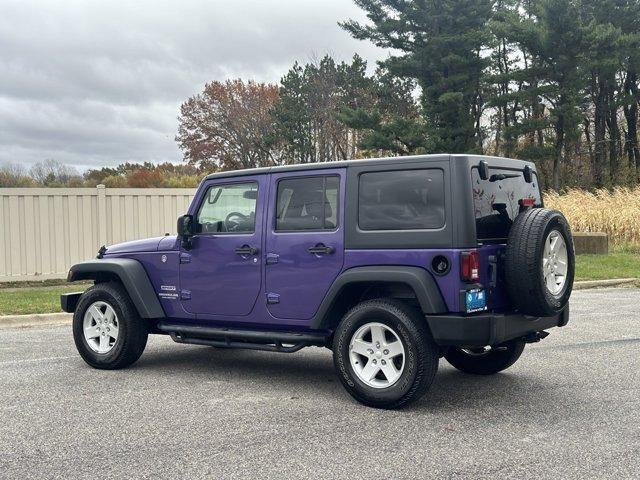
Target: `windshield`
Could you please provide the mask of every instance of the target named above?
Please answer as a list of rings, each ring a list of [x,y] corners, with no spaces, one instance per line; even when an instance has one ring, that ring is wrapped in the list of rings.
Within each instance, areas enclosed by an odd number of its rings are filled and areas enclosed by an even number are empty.
[[[489,179],[481,180],[478,168],[474,167],[471,172],[473,192],[474,210],[476,225],[476,232],[478,241],[503,241],[507,239],[513,221],[520,211],[519,201],[523,199],[533,199],[535,205],[541,205],[542,203],[537,174],[533,174],[531,183],[526,182],[522,170],[512,169],[503,169],[489,168]]]

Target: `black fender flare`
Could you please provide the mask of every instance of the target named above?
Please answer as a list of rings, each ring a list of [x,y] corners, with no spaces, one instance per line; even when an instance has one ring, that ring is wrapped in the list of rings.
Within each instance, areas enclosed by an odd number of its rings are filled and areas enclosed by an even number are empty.
[[[376,266],[356,267],[346,270],[335,279],[312,320],[311,327],[315,329],[326,329],[334,319],[326,318],[345,287],[358,283],[400,283],[408,285],[415,293],[423,313],[428,314],[442,314],[448,311],[440,290],[433,276],[425,269],[419,267],[398,265],[400,266]]]
[[[142,318],[164,318],[165,314],[156,294],[155,290],[142,264],[138,260],[123,258],[115,258],[111,259],[98,259],[79,263],[72,266],[69,271],[67,279],[70,282],[89,279],[98,279],[105,273],[119,278],[124,287]]]

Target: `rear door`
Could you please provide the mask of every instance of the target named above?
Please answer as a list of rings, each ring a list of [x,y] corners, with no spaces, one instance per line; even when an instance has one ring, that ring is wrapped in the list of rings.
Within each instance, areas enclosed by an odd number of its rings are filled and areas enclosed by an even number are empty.
[[[344,200],[345,168],[318,171],[272,174],[266,233],[266,285],[268,310],[276,318],[304,320],[312,318],[330,286],[342,269],[344,254],[344,215],[341,206]]]
[[[488,178],[482,179],[477,166],[471,168],[471,177],[473,192],[473,201],[477,240],[480,260],[480,282],[485,286],[487,297],[487,304],[490,309],[508,309],[511,303],[506,290],[504,274],[504,260],[507,240],[513,223],[522,208],[521,204],[525,201],[529,201],[538,206],[542,206],[542,198],[537,175],[534,171],[529,182],[525,178],[522,165],[496,165],[494,161],[489,161]]]

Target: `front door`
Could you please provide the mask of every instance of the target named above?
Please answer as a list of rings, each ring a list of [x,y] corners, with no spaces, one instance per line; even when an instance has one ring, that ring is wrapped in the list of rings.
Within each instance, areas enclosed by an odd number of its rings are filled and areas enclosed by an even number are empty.
[[[301,172],[271,175],[271,188],[268,217],[266,247],[266,285],[268,310],[275,318],[306,320],[313,317],[330,286],[342,269],[344,238],[344,216],[340,207],[343,203],[344,191],[344,169],[333,169],[320,172]]]
[[[262,264],[260,255],[263,211],[266,196],[267,176],[257,176],[251,179],[228,179],[217,181],[213,180],[202,189],[204,193],[194,200],[190,212],[194,217],[196,233],[191,239],[191,248],[181,250],[180,279],[180,295],[183,307],[187,312],[195,314],[229,316],[244,316],[250,314],[261,289]]]

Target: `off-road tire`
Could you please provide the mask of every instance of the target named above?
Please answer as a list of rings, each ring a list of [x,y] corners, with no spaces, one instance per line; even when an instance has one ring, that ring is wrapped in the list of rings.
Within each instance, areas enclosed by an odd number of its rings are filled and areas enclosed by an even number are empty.
[[[508,368],[514,364],[520,357],[523,352],[525,346],[524,342],[514,340],[492,349],[481,355],[473,355],[458,347],[450,347],[444,356],[450,364],[460,371],[471,374],[484,375],[492,375]]]
[[[561,212],[542,208],[527,209],[517,216],[511,228],[507,242],[505,264],[505,277],[507,290],[514,307],[522,314],[539,317],[556,315],[564,309],[570,296],[573,284],[575,267],[575,257],[573,240],[568,222]],[[552,229],[558,231],[563,238],[567,247],[568,267],[565,283],[561,291],[557,295],[553,295],[546,287],[543,272],[543,257],[544,243]]]
[[[437,370],[439,361],[438,348],[435,344],[422,314],[414,308],[400,301],[393,299],[375,299],[360,303],[347,312],[336,329],[333,342],[333,355],[336,371],[345,389],[357,400],[365,405],[378,408],[391,409],[398,408],[418,399],[426,392],[432,383]],[[372,322],[378,322],[387,325],[396,332],[405,350],[405,360],[404,369],[397,382],[387,388],[374,388],[367,385],[360,380],[352,368],[349,358],[351,340],[356,331],[363,325]]]
[[[129,296],[121,284],[116,282],[96,284],[85,291],[79,299],[73,318],[73,331],[74,339],[78,352],[86,363],[97,369],[118,369],[128,367],[138,360],[145,348],[148,336],[148,331],[146,325],[139,315]],[[119,328],[118,338],[110,351],[103,354],[95,352],[90,348],[85,339],[83,329],[83,321],[85,312],[95,301],[102,301],[108,303],[115,311],[118,318]]]

